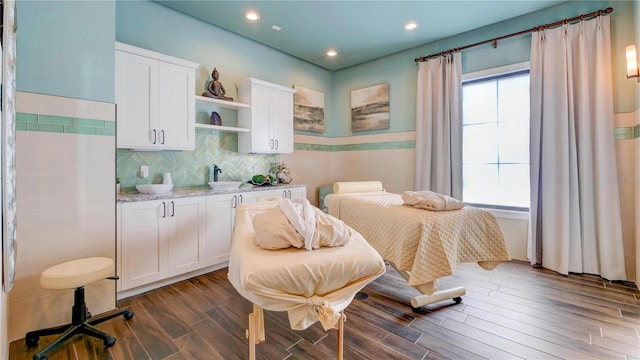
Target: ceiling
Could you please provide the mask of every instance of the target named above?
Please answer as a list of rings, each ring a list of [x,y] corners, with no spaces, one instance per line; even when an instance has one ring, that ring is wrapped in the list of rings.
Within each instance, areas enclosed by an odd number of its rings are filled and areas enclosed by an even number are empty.
[[[155,0],[166,6],[237,34],[332,71],[345,68],[491,24],[565,2],[565,0],[537,0],[485,1],[479,0],[463,1],[459,0],[385,1],[369,1],[365,0],[347,1],[290,0],[286,1],[259,0],[253,1],[191,0]],[[254,22],[247,21],[243,15],[250,9],[260,14],[260,19]],[[403,28],[408,21],[416,21],[419,25],[417,29],[409,32]],[[329,48],[337,49],[338,55],[332,58],[325,54]],[[276,32],[270,28],[275,24],[282,29]]]

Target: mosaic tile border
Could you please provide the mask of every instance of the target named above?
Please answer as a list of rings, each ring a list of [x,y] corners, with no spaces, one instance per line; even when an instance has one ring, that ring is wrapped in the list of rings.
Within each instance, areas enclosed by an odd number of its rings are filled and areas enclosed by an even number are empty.
[[[371,143],[345,144],[339,145],[325,145],[317,144],[295,143],[294,148],[295,150],[314,151],[339,152],[340,151],[355,151],[378,150],[408,149],[415,149],[415,141],[410,141],[381,142]]]
[[[640,138],[640,124],[637,125],[628,127],[623,127],[615,128],[615,139],[618,140],[624,140],[635,139]]]
[[[116,125],[115,121],[59,116],[25,113],[16,113],[16,131],[44,132],[87,135],[110,136],[115,136]]]

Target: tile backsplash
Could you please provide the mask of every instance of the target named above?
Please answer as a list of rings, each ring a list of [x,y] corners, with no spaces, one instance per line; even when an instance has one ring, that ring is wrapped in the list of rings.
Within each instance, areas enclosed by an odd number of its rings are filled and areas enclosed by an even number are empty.
[[[254,173],[253,168],[257,167],[260,173],[267,173],[271,163],[278,161],[278,155],[250,154],[238,154],[238,142],[236,133],[232,133],[200,128],[196,130],[196,145],[194,151],[160,151],[154,152],[136,151],[125,149],[117,149],[117,175],[121,180],[121,191],[133,191],[136,184],[161,183],[164,172],[170,172],[175,188],[196,187],[207,186],[208,182],[214,180],[211,171],[214,164],[218,165],[223,171],[219,175],[219,180],[237,180],[248,181]],[[149,166],[149,178],[138,177],[141,165]]]

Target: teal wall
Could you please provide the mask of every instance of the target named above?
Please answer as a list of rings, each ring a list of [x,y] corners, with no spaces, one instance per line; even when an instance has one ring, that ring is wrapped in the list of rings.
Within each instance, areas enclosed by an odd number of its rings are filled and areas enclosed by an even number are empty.
[[[116,40],[128,44],[202,64],[196,71],[196,93],[202,93],[205,83],[213,68],[217,67],[227,95],[237,99],[237,92],[234,85],[248,77],[252,77],[286,86],[298,85],[327,94],[331,93],[332,77],[329,71],[185,15],[150,1],[116,1]],[[124,190],[132,189],[133,185],[150,182],[160,182],[162,173],[171,171],[174,184],[178,187],[208,186],[210,168],[217,163],[223,170],[221,180],[249,180],[255,167],[266,174],[271,164],[279,159],[274,155],[237,154],[237,134],[208,130],[198,130],[196,134],[196,150],[192,152],[179,151],[139,152],[122,149],[117,150],[117,173],[121,178],[121,185]],[[223,120],[223,125],[237,125],[237,111],[219,108],[209,104],[196,106],[196,122],[208,124],[211,111],[218,110]],[[141,165],[149,165],[151,176],[146,180],[135,175]],[[331,107],[331,97],[325,97],[325,108]]]
[[[339,71],[331,72],[165,7],[149,0],[127,1],[68,1],[17,1],[18,27],[17,89],[22,91],[108,102],[114,102],[114,40],[200,63],[196,77],[197,92],[201,91],[212,68],[217,67],[229,96],[238,97],[234,85],[249,76],[287,86],[297,85],[323,92],[325,96],[325,134],[298,132],[307,135],[333,137],[411,131],[415,130],[415,97],[417,66],[414,58],[487,39],[612,6],[612,50],[614,85],[614,106],[616,114],[630,112],[638,108],[636,83],[624,76],[624,47],[638,40],[638,5],[632,1],[573,1],[412,49]],[[195,168],[188,169],[192,175],[182,178],[183,184],[206,183],[205,173],[213,161],[231,163],[228,174],[245,175],[246,170],[238,168],[248,163],[264,167],[274,160],[273,156],[232,154],[237,135],[198,132],[199,142],[208,146],[205,154],[185,152],[182,156],[192,156],[184,161]],[[390,83],[390,129],[353,133],[350,129],[350,91],[381,83]],[[500,41],[497,49],[486,45],[463,51],[463,73],[524,61],[529,58],[530,35]],[[131,172],[138,166],[150,162],[163,165],[151,169],[153,174],[172,170],[170,163],[176,156],[167,151],[141,156],[137,152],[118,150],[118,175],[129,180],[128,185],[144,180],[136,178]],[[224,125],[237,124],[237,114],[235,110],[220,109]],[[216,107],[198,105],[197,122],[207,122],[209,113]],[[216,145],[216,139],[224,139],[224,145]],[[220,153],[215,146],[224,146]]]
[[[214,66],[220,73],[220,80],[226,88],[227,95],[237,99],[237,93],[234,85],[248,77],[252,77],[289,87],[297,85],[329,94],[332,86],[332,77],[329,71],[216,27],[153,2],[144,1],[116,1],[116,37],[117,41],[192,61],[201,64],[196,73],[196,89],[199,94],[204,90],[205,83]],[[234,111],[221,113],[225,125],[234,123],[236,114]],[[198,119],[202,122],[208,121],[208,117],[199,110]],[[331,108],[330,104],[325,96],[325,108]]]
[[[16,1],[18,31],[17,44],[16,86],[18,91],[31,92],[112,103],[114,99],[114,51],[115,29],[115,1],[61,1],[57,0],[37,1]]]
[[[451,49],[531,28],[548,23],[613,6],[612,21],[612,51],[614,86],[614,112],[630,112],[636,109],[635,104],[633,82],[625,78],[624,48],[633,42],[633,1],[581,1],[567,3],[478,29],[436,42],[402,52],[363,64],[335,72],[332,93],[334,106],[329,110],[331,119],[326,136],[334,137],[415,130],[415,101],[417,66],[414,58]],[[390,83],[390,129],[352,133],[350,129],[350,91],[385,82]],[[499,42],[495,50],[490,43],[463,51],[462,56],[463,62],[462,71],[465,73],[529,60],[531,35],[524,35]]]

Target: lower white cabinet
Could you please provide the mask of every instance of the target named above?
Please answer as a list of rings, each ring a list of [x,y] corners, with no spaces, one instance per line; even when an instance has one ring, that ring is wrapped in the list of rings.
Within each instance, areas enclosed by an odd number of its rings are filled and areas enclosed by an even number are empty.
[[[239,204],[257,201],[259,197],[274,196],[292,199],[306,197],[306,186],[294,187],[295,188],[261,190],[236,193],[166,199],[160,200],[118,203],[119,230],[118,235],[119,271],[120,279],[118,292],[145,286],[149,288],[154,281],[164,285],[170,278],[211,266],[223,264],[229,260],[236,208]]]
[[[247,192],[231,194],[213,195],[207,197],[207,265],[216,265],[228,261],[231,248],[231,242],[235,220],[235,212],[238,205],[242,203],[246,203],[255,202],[260,196],[265,196],[265,192],[260,191],[258,192]]]
[[[121,279],[121,291],[157,281],[173,276],[196,270],[205,266],[206,244],[205,240],[206,224],[205,197],[190,197],[162,200],[121,203],[120,247]]]
[[[207,265],[215,265],[229,260],[233,227],[233,221],[238,199],[238,194],[224,194],[218,195],[208,196],[206,201],[207,213],[207,250],[206,261]]]

